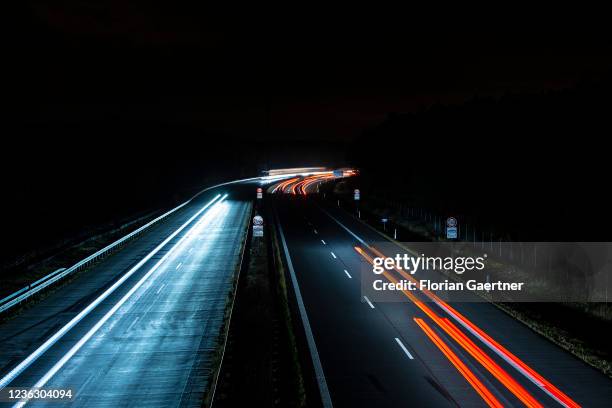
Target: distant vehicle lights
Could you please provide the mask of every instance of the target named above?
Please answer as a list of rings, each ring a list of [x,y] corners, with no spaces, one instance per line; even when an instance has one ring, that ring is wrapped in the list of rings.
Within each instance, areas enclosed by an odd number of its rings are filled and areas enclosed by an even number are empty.
[[[306,195],[310,192],[313,192],[315,186],[317,186],[321,183],[333,179],[351,177],[358,175],[358,171],[354,169],[349,169],[343,168],[340,169],[320,171],[311,171],[303,173],[293,173],[296,169],[287,169],[285,180],[280,181],[272,190],[272,193],[283,193],[297,195]],[[274,171],[274,177],[279,177],[278,174],[285,170],[272,170],[270,176]],[[304,168],[300,170],[321,169],[319,168]]]

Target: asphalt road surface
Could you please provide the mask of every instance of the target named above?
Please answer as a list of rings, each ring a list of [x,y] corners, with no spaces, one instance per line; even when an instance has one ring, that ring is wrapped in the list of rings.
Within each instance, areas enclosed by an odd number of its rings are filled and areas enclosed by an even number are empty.
[[[274,206],[289,268],[299,288],[302,319],[323,405],[339,407],[457,406],[608,407],[612,398],[612,381],[490,304],[422,302],[397,295],[397,302],[375,302],[363,296],[361,289],[362,272],[376,243],[385,238],[347,213],[288,187],[291,194],[268,198],[265,204]],[[0,325],[0,387],[43,387],[73,390],[73,399],[65,404],[30,400],[28,406],[118,407],[123,406],[147,407],[200,406],[204,394],[209,388],[213,363],[219,348],[219,337],[234,278],[238,270],[257,182],[244,182],[209,190],[139,238]],[[1,402],[0,406],[14,406],[13,402]]]
[[[275,205],[301,294],[323,374],[319,381],[327,391],[328,406],[343,407],[387,407],[410,406],[434,407],[533,406],[560,407],[564,406],[609,407],[612,401],[612,381],[605,376],[488,303],[452,303],[453,309],[505,349],[503,353],[459,323],[454,323],[466,337],[458,343],[442,327],[447,327],[444,318],[452,322],[455,317],[431,301],[420,306],[404,297],[401,302],[373,302],[363,297],[360,282],[365,259],[354,249],[385,240],[381,235],[342,210],[321,204],[307,196],[286,194],[275,198]],[[489,370],[461,346],[468,341],[485,353],[478,358],[500,367]],[[509,353],[519,358],[520,364],[510,359]],[[451,361],[447,354],[454,354],[457,360]]]
[[[14,376],[3,385],[7,387],[31,387],[38,384],[49,388],[72,389],[73,399],[64,406],[79,407],[144,407],[200,406],[205,391],[209,386],[211,370],[218,346],[220,332],[235,276],[238,271],[250,216],[255,184],[248,182],[213,189],[204,193],[166,220],[148,230],[144,235],[83,273],[77,278],[10,320],[0,325],[0,370],[4,382],[12,372]],[[111,288],[115,289],[45,350],[36,351]],[[58,402],[43,402],[30,400],[26,406],[58,406]],[[13,370],[31,355],[36,357],[19,372]],[[134,272],[119,284],[129,271]],[[8,401],[1,406],[13,406]]]

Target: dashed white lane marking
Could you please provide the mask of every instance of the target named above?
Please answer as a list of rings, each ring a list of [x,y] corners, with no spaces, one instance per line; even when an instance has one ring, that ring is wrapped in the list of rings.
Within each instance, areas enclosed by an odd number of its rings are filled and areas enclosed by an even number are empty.
[[[364,298],[368,305],[373,309],[375,308],[375,307],[371,301],[369,300],[367,296],[364,296]]]
[[[176,267],[175,269],[177,270],[182,266],[182,262],[180,262]]]
[[[400,347],[401,347],[404,352],[408,357],[410,359],[414,359],[414,358],[408,350],[404,345],[399,338],[395,338],[395,340]]]
[[[314,234],[318,234],[318,231],[315,229],[313,230]]]
[[[352,277],[346,269],[344,271],[346,275],[347,275],[349,279],[352,279]]]
[[[140,317],[138,315],[134,320],[129,326],[126,331],[130,331],[132,327],[136,324]]]
[[[157,289],[156,294],[159,294],[165,286],[165,282],[164,284],[162,284],[158,290]]]
[[[322,238],[321,240],[322,244],[325,245],[326,245],[326,243]]]
[[[333,253],[335,252],[330,252],[333,258],[336,259],[337,259],[337,256]]]
[[[192,253],[193,249],[193,247],[191,247],[188,252],[188,253]]]

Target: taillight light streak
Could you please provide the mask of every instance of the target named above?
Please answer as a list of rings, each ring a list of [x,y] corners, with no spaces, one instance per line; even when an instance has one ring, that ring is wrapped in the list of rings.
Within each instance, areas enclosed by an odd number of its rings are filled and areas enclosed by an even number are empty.
[[[573,400],[508,350],[493,339],[481,329],[447,303],[430,291],[426,290],[422,290],[423,293],[455,320],[502,358],[559,403],[565,407],[570,408],[580,408],[580,405]],[[406,279],[416,282],[416,279],[405,272],[405,271],[393,268]],[[368,248],[379,257],[385,257],[385,255],[372,246]]]
[[[442,352],[459,372],[478,393],[489,407],[502,408],[504,407],[499,401],[484,385],[473,373],[435,332],[428,326],[426,322],[419,318],[414,318],[414,320],[430,339]]]
[[[452,338],[459,344],[488,371],[521,401],[528,407],[533,408],[539,408],[543,406],[504,370],[476,345],[459,331],[450,321],[440,318],[435,312],[408,290],[400,291],[407,297],[421,310],[429,317]],[[356,251],[367,261],[372,265],[373,259],[360,248],[355,246]],[[398,279],[386,271],[381,274],[386,277],[392,283],[399,283]],[[414,280],[414,278],[407,274],[403,277]],[[396,271],[405,273],[406,272],[395,269]]]

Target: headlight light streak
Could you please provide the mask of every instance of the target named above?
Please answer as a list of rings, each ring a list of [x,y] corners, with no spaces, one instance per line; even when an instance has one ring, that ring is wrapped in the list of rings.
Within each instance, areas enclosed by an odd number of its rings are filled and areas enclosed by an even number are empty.
[[[225,199],[227,195],[222,196],[218,194],[195,214],[135,265],[118,280],[60,329],[0,380],[0,389],[5,387],[33,363],[52,346],[93,310],[97,306],[116,290],[120,286],[166,245],[188,226],[207,209],[216,202],[219,203]],[[164,256],[151,270],[146,276],[149,276],[151,272],[158,268],[161,263],[168,256]],[[170,254],[176,245],[166,254]],[[188,234],[181,238],[184,239]]]
[[[53,366],[33,387],[38,388],[44,387],[46,384],[79,350],[116,312],[148,279],[173,253],[183,242],[192,237],[197,230],[208,220],[212,218],[217,212],[222,202],[227,196],[227,193],[217,201],[214,207],[197,221],[185,235],[154,265],[126,294],[79,340],[61,359],[56,362]],[[13,406],[14,408],[23,407],[28,401],[21,401]]]

